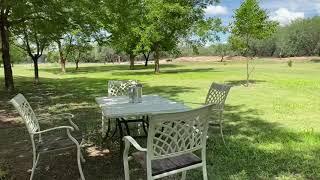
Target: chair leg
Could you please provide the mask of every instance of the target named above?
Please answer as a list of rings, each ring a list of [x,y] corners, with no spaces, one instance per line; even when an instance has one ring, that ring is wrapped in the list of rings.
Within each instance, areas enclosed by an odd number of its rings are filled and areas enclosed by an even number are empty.
[[[37,157],[33,157],[34,159],[33,160],[33,164],[32,171],[30,176],[30,180],[32,180],[35,172],[36,168],[39,158],[40,154],[38,154]]]
[[[207,170],[205,162],[202,167],[203,173],[203,180],[207,180],[208,179],[207,174]]]
[[[76,139],[71,135],[69,130],[67,130],[67,134],[70,139],[74,142],[77,148],[77,160],[79,172],[80,174],[81,180],[85,180],[84,174],[83,173],[81,164],[81,160],[80,160],[82,155],[81,153],[81,149],[80,145]]]
[[[222,140],[225,146],[226,146],[226,144],[223,133],[222,121],[220,124],[220,132]]]
[[[187,171],[183,171],[182,173],[181,180],[185,180],[186,179],[186,175]]]
[[[83,163],[87,162],[86,161],[81,151],[80,152],[80,156],[82,164]]]
[[[123,166],[124,170],[125,180],[130,180],[129,171],[129,164],[128,160],[129,162],[128,156],[130,144],[130,143],[126,141],[124,142],[125,144],[125,148],[123,154]]]
[[[81,150],[79,144],[77,144],[77,159],[78,167],[81,179],[81,180],[85,180],[84,174],[83,173],[81,164],[81,160],[80,160],[82,155],[81,152]]]

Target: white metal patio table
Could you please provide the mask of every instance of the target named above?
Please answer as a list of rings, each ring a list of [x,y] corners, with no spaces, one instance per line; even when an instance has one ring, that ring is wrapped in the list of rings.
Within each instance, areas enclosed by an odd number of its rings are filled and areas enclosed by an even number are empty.
[[[183,111],[191,109],[187,106],[181,103],[173,101],[163,97],[156,95],[142,95],[142,103],[129,103],[129,97],[127,96],[103,97],[99,97],[95,98],[95,99],[102,111],[102,132],[104,136],[106,129],[106,119],[113,119],[126,117],[139,116],[146,116],[154,114]]]

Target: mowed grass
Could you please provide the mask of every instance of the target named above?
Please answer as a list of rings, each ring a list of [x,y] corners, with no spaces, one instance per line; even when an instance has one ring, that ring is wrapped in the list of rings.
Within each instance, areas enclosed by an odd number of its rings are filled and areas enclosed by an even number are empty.
[[[76,114],[76,121],[87,135],[87,140],[98,147],[110,149],[110,153],[102,158],[87,156],[88,161],[84,166],[85,175],[89,179],[122,179],[122,173],[119,169],[118,152],[118,143],[102,143],[99,132],[100,126],[100,112],[94,101],[94,97],[107,95],[106,84],[109,79],[137,79],[144,85],[143,94],[158,94],[174,100],[182,102],[192,107],[197,107],[204,103],[209,86],[212,82],[227,83],[233,85],[226,103],[225,114],[225,137],[228,149],[224,146],[219,135],[219,130],[210,127],[207,151],[207,164],[209,179],[320,179],[320,63],[310,61],[294,62],[293,67],[289,68],[285,61],[271,61],[257,60],[249,88],[243,86],[245,75],[245,64],[241,62],[229,62],[225,63],[211,62],[190,62],[166,64],[161,65],[161,74],[153,74],[153,67],[136,66],[136,70],[128,70],[128,65],[81,64],[79,70],[75,72],[74,67],[69,66],[66,74],[61,74],[58,65],[40,65],[40,84],[33,85],[33,68],[29,65],[17,65],[13,68],[16,88],[16,93],[23,93],[29,100],[38,115],[70,112]],[[0,129],[0,162],[6,163],[2,167],[8,171],[9,176],[15,177],[15,172],[23,171],[26,175],[26,170],[19,166],[15,167],[15,163],[19,164],[19,160],[14,160],[18,154],[7,155],[16,151],[7,149],[11,147],[18,149],[17,141],[21,138],[28,139],[28,135],[17,130],[22,124],[16,120]],[[10,94],[0,90],[0,114],[3,122],[17,115],[12,113],[13,108],[5,102],[16,94]],[[59,179],[69,179],[77,174],[76,164],[69,163],[71,173],[66,173],[64,168],[58,168],[64,163],[60,163],[58,167],[53,165],[56,169],[60,169],[52,174],[62,173]],[[188,172],[188,179],[198,179],[202,176],[200,170],[193,170]],[[50,179],[50,169],[37,176],[43,179]],[[51,126],[62,122],[40,122],[45,126]],[[31,168],[31,162],[30,155],[24,162],[30,161],[26,167]],[[3,70],[0,70],[0,79],[3,87]],[[22,142],[25,146],[32,147],[28,142]],[[21,149],[17,152],[22,153],[25,149]],[[134,165],[135,169],[140,167]]]

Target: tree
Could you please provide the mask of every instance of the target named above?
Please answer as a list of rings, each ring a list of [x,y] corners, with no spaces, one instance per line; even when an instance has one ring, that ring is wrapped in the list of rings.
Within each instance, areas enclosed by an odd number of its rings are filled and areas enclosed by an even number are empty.
[[[73,41],[73,37],[71,33],[70,35],[69,33],[65,35],[65,36],[58,39],[58,38],[54,41],[57,43],[59,54],[61,69],[61,70],[64,74],[66,71],[66,62],[69,55],[73,49],[73,44],[72,46]]]
[[[67,1],[63,0],[53,1],[56,3],[51,7],[56,7],[56,12],[52,18],[55,23],[55,26],[51,28],[51,33],[50,37],[57,45],[59,53],[60,59],[61,70],[64,74],[66,71],[66,63],[69,55],[73,49],[71,48],[73,43],[73,37],[72,33],[77,32],[81,32],[84,36],[88,37],[92,35],[92,40],[99,37],[94,35],[95,34],[97,35],[101,28],[100,21],[99,16],[102,10],[103,5],[101,4],[105,1],[95,0],[69,0]]]
[[[34,65],[34,82],[37,83],[39,82],[39,75],[38,60],[42,55],[45,48],[49,46],[50,41],[48,38],[49,33],[48,32],[46,28],[43,28],[45,24],[45,21],[41,21],[33,20],[31,21],[27,21],[23,23],[23,26],[19,27],[22,29],[16,30],[21,32],[20,37],[23,41],[20,47],[25,50],[32,60]]]
[[[250,56],[252,52],[250,52],[250,41],[254,39],[258,39],[258,40],[267,38],[275,32],[277,24],[273,21],[270,21],[268,16],[265,10],[261,9],[259,6],[258,0],[245,0],[241,5],[235,12],[233,17],[234,21],[231,28],[231,33],[232,35],[229,41],[233,44],[232,47],[239,51],[246,56]],[[250,74],[252,73],[253,69],[249,70],[249,58],[247,58],[246,65],[246,87],[249,83]],[[250,59],[253,59],[252,55]]]
[[[277,36],[276,40],[277,46],[282,56],[306,56],[317,55],[320,39],[319,33],[320,29],[319,22],[320,24],[320,17],[315,17],[307,19],[299,19],[293,22],[287,26],[279,28],[276,36]]]
[[[221,60],[219,61],[223,62],[224,58],[228,53],[229,49],[229,45],[227,44],[218,44],[214,46],[215,54],[219,55],[220,57],[221,55]]]
[[[21,63],[29,61],[28,56],[25,51],[24,51],[20,48],[14,45],[14,44],[18,44],[13,42],[10,42],[10,53],[12,65],[13,68],[13,64]]]
[[[147,52],[148,53],[143,52],[143,54],[145,61],[145,67],[146,65],[147,67],[148,63],[150,57],[151,51]]]
[[[12,33],[23,41],[18,45],[25,50],[32,60],[34,64],[34,71],[35,83],[39,83],[39,77],[38,60],[42,55],[45,48],[49,46],[52,41],[53,33],[57,32],[57,27],[59,27],[59,23],[64,23],[62,16],[63,12],[68,11],[60,5],[62,5],[60,1],[51,0],[45,1],[33,1],[25,2],[27,7],[31,12],[35,12],[34,14],[30,14],[28,18],[25,19],[18,24],[12,29]]]
[[[76,66],[76,70],[78,70],[80,60],[84,57],[82,56],[87,54],[86,53],[93,49],[92,45],[90,45],[90,36],[88,36],[84,33],[78,30],[74,31],[69,34],[68,33],[69,43],[65,48],[68,50],[65,50],[71,59],[75,62]]]
[[[3,65],[4,69],[5,85],[6,90],[11,91],[15,90],[14,89],[14,85],[11,65],[10,52],[10,45],[9,41],[10,33],[10,29],[14,28],[15,25],[18,24],[28,18],[29,18],[30,13],[31,15],[33,13],[27,10],[29,10],[28,8],[25,0],[1,0],[0,3],[0,26],[1,42],[1,46]]]
[[[135,52],[143,52],[145,53],[154,52],[155,69],[155,73],[160,73],[160,67],[159,61],[160,55],[160,51],[164,51],[174,53],[179,50],[177,47],[180,40],[189,37],[193,34],[203,32],[207,32],[213,29],[211,25],[213,24],[214,20],[209,18],[208,20],[204,20],[204,7],[217,1],[190,1],[182,0],[174,1],[164,0],[160,1],[156,0],[145,0],[144,6],[144,16],[145,18],[139,26],[135,28],[135,32],[137,32],[139,36],[139,41],[135,49]],[[195,31],[200,29],[200,31]]]
[[[140,40],[138,35],[137,30],[143,22],[145,17],[144,8],[144,0],[119,0],[115,1],[111,0],[107,0],[105,7],[105,14],[103,14],[104,18],[104,23],[106,31],[111,34],[108,39],[111,46],[117,53],[124,52],[129,56],[130,64],[130,69],[134,69],[134,60],[137,54],[138,53],[134,51],[137,45]]]

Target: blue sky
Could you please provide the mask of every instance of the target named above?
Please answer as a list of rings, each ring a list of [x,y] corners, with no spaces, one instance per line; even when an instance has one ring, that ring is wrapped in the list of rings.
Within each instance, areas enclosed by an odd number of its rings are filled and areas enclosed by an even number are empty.
[[[300,18],[306,18],[316,16],[320,16],[320,0],[260,0],[260,4],[263,9],[266,9],[269,15],[270,19],[277,21],[283,26],[289,24],[294,20]],[[234,10],[238,8],[242,2],[242,0],[221,0],[221,2],[215,6],[209,6],[206,10],[206,17],[220,17],[225,25],[228,25],[232,21],[232,17]],[[228,35],[221,35],[221,42],[227,41]]]

